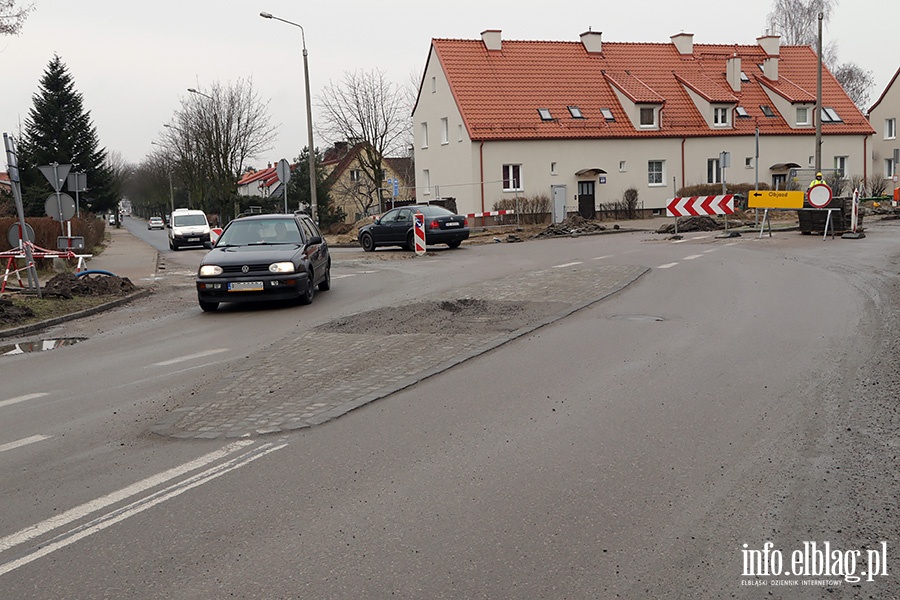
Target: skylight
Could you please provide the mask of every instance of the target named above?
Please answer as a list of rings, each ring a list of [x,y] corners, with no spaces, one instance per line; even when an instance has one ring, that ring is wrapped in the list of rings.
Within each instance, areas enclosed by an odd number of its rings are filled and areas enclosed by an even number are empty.
[[[821,122],[842,122],[842,119],[832,107],[823,107],[821,117]]]
[[[746,73],[743,71],[741,71],[740,74],[740,80],[743,82],[749,82],[750,80]]]
[[[583,119],[584,115],[583,114],[578,106],[567,106],[571,116],[576,119]]]
[[[612,111],[608,108],[601,108],[601,113],[605,120],[610,121],[615,121],[614,115],[613,115]]]
[[[766,105],[760,105],[760,108],[764,115],[765,116],[770,118],[775,116],[775,115],[770,106]]]
[[[542,121],[552,121],[553,118],[549,109],[545,108],[539,108],[538,110],[540,117]]]
[[[750,116],[746,109],[745,108],[741,106],[737,106],[735,110],[736,113],[739,118],[749,118]]]

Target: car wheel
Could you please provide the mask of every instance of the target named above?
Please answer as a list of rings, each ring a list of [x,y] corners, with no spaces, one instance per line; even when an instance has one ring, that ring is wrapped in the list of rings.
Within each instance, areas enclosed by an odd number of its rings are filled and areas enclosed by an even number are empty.
[[[298,300],[301,305],[308,305],[312,303],[315,293],[315,286],[313,274],[310,272],[307,278],[307,284],[305,292],[299,296]]]
[[[450,249],[455,249],[459,247],[461,245],[461,241],[454,241],[447,243],[447,244]]]
[[[368,252],[372,252],[375,248],[374,239],[370,233],[366,232],[360,236],[360,243],[364,251]]]
[[[321,291],[326,291],[330,290],[331,286],[330,263],[326,267],[325,274],[323,279],[318,285],[318,289]]]
[[[415,251],[415,239],[414,232],[410,231],[407,236],[407,242],[405,248],[409,250]]]
[[[219,303],[217,302],[211,302],[207,301],[199,300],[199,305],[201,309],[205,312],[212,312],[217,310]]]

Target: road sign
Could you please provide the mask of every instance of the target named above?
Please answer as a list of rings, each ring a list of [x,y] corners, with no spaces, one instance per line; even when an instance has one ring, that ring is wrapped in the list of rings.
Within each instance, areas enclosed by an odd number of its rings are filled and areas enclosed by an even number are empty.
[[[221,235],[224,229],[217,227],[211,227],[210,230],[210,243],[215,244],[218,239]]]
[[[38,167],[55,191],[60,191],[64,182],[66,181],[68,174],[72,167],[72,164],[54,164],[50,165],[44,165]]]
[[[798,190],[750,190],[748,197],[748,208],[760,208],[799,209],[803,207],[805,196],[805,192]]]
[[[24,236],[20,234],[21,228],[20,223],[13,223],[8,230],[7,235],[7,240],[11,248],[18,248],[22,247],[21,240],[28,241],[34,243],[35,239],[35,233],[30,224],[25,224]]]
[[[286,184],[290,181],[291,176],[290,165],[286,159],[281,159],[277,164],[276,170],[276,174],[278,179],[281,183]]]
[[[826,184],[822,183],[811,186],[807,191],[807,199],[810,205],[814,208],[824,208],[829,205],[832,199],[832,189]]]
[[[76,211],[75,201],[68,194],[62,193],[49,194],[45,202],[45,213],[54,220],[60,222],[69,220],[75,215]]]
[[[75,173],[69,173],[67,179],[67,187],[69,192],[81,192],[86,191],[86,172],[77,172]]]
[[[392,180],[393,192],[393,197],[395,198],[399,196],[399,181],[398,179],[394,179]]]
[[[418,255],[422,255],[426,253],[425,240],[424,215],[418,212],[414,214],[414,239],[415,253]]]
[[[667,216],[673,216],[677,217],[686,216],[711,215],[717,215],[734,214],[733,193],[728,195],[708,196],[680,197],[670,199],[667,205]]]

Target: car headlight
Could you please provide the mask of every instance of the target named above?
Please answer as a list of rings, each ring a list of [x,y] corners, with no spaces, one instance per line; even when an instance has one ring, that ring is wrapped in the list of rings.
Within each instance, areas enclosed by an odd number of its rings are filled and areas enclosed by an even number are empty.
[[[269,264],[269,271],[273,273],[291,273],[295,272],[295,268],[293,263],[289,262],[280,262],[276,263]]]
[[[215,265],[202,265],[199,270],[199,277],[209,277],[221,275],[223,273],[223,269],[219,266]]]

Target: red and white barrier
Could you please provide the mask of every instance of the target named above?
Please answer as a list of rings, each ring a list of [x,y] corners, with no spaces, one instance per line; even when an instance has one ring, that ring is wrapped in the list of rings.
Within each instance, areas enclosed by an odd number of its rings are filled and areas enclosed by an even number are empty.
[[[465,216],[471,218],[479,218],[491,216],[497,216],[511,214],[515,214],[515,210],[496,210],[498,211],[493,211],[477,213],[470,213]]]
[[[418,212],[414,214],[414,250],[417,255],[423,255],[426,251],[425,238],[424,215]]]

